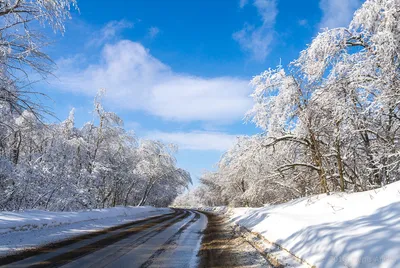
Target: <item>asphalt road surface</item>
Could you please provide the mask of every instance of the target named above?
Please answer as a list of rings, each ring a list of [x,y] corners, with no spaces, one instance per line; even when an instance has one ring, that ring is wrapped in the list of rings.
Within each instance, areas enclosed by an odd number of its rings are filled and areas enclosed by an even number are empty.
[[[175,213],[151,218],[144,220],[129,223],[94,234],[86,235],[43,248],[36,251],[19,255],[12,258],[2,260],[3,267],[91,267],[95,268],[106,267],[161,267],[170,268],[197,267],[199,261],[196,255],[201,245],[202,232],[207,225],[207,217],[200,212],[188,210],[175,210]]]

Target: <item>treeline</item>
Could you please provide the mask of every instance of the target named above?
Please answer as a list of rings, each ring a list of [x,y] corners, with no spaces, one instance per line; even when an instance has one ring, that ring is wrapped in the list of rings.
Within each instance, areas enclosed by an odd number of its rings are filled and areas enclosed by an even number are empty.
[[[190,175],[185,171],[177,167],[174,156],[175,148],[157,141],[147,140],[139,140],[134,134],[124,130],[122,120],[114,113],[104,110],[101,101],[102,91],[95,99],[93,112],[95,118],[80,128],[74,126],[74,111],[64,122],[51,124],[45,123],[42,116],[48,112],[39,104],[31,86],[33,77],[46,78],[54,68],[51,58],[41,50],[47,44],[46,37],[40,26],[49,25],[57,32],[64,32],[64,20],[70,17],[70,7],[77,7],[74,0],[41,1],[19,0],[7,0],[0,3],[0,184],[0,210],[43,209],[60,211],[108,207],[120,205],[144,205],[167,206],[190,181]]]
[[[72,110],[68,119],[58,124],[43,124],[31,113],[25,110],[21,115],[13,114],[6,105],[1,107],[0,166],[0,210],[15,210],[37,208],[59,211],[110,207],[120,205],[143,205],[168,206],[190,181],[190,175],[184,170],[177,168],[174,156],[174,147],[157,141],[147,140],[139,140],[131,133],[124,130],[121,119],[115,114],[104,110],[97,97],[94,110],[97,124],[88,121],[82,128],[74,128],[74,114]]]
[[[1,107],[0,166],[0,210],[13,210],[37,208],[52,210],[71,210],[109,207],[119,205],[145,205],[168,206],[190,181],[190,175],[185,171],[176,167],[174,148],[157,141],[147,140],[140,141],[131,133],[123,130],[122,121],[116,114],[104,110],[98,98],[95,99],[96,124],[90,121],[80,128],[74,127],[74,112],[64,121],[58,124],[43,124],[31,113],[25,110],[21,115],[13,114],[6,105]]]
[[[367,0],[355,13],[352,21],[348,27],[325,30],[317,35],[299,57],[286,67],[279,66],[275,69],[270,69],[253,78],[254,91],[252,95],[254,106],[245,117],[262,129],[262,133],[256,136],[239,138],[235,146],[227,151],[220,160],[217,171],[205,174],[201,179],[202,184],[196,189],[178,198],[176,204],[207,205],[260,206],[266,203],[280,203],[291,199],[319,193],[328,193],[332,191],[364,191],[380,187],[400,179],[400,146],[399,142],[400,118],[400,3],[396,0]]]

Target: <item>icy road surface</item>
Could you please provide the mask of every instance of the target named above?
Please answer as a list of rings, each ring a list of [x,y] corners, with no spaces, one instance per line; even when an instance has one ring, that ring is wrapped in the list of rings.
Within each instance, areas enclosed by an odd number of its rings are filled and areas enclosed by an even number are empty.
[[[187,210],[176,210],[175,213],[155,217],[145,220],[133,222],[94,236],[73,239],[64,246],[45,249],[30,257],[6,264],[0,267],[172,267],[176,268],[183,267],[196,267],[198,263],[197,254],[201,243],[202,233],[207,225],[207,217],[199,212]]]

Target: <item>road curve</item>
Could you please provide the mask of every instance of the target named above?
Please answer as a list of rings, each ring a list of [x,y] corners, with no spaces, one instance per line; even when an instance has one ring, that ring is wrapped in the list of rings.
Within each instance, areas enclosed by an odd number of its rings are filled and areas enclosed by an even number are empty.
[[[101,233],[73,239],[65,245],[53,248],[47,247],[33,255],[26,258],[22,255],[17,262],[6,263],[0,263],[1,267],[91,267],[95,268],[106,267],[160,267],[171,268],[196,267],[198,261],[196,256],[201,244],[202,231],[207,227],[207,217],[200,212],[188,210],[176,209],[174,213],[125,224]]]

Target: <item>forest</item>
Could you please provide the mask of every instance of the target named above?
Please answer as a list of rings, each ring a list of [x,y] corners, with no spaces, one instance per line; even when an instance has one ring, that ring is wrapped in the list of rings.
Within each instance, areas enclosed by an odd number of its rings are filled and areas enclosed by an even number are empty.
[[[378,188],[400,179],[400,110],[400,12],[398,0],[367,0],[355,13],[348,27],[321,30],[299,56],[286,66],[280,65],[253,77],[251,81],[253,106],[245,115],[245,122],[256,125],[260,130],[258,135],[238,137],[235,145],[225,152],[213,171],[203,172],[200,185],[180,195],[191,182],[190,174],[176,165],[176,146],[153,140],[141,140],[132,132],[124,130],[122,118],[103,107],[104,90],[100,89],[93,102],[93,119],[80,127],[75,126],[73,109],[65,120],[51,123],[52,113],[39,101],[43,94],[32,89],[35,82],[52,76],[55,66],[53,61],[44,51],[48,43],[45,26],[62,35],[65,31],[65,21],[71,19],[71,10],[79,10],[75,0],[8,0],[0,2],[0,16],[2,23],[0,31],[0,110],[0,210],[45,209],[59,211],[110,207],[120,205],[143,205],[168,206],[173,200],[175,205],[204,205],[257,206],[280,203],[297,198],[316,194],[340,191],[357,192]]]
[[[65,30],[65,21],[71,18],[71,9],[78,10],[76,0],[6,0],[0,2],[0,18],[1,22],[0,37],[0,176],[0,210],[43,209],[57,211],[71,211],[86,209],[133,205],[167,206],[191,181],[190,174],[177,166],[175,155],[177,147],[159,141],[138,139],[134,133],[124,130],[122,120],[117,114],[106,110],[102,104],[105,90],[100,89],[93,103],[93,120],[79,128],[75,126],[73,109],[65,120],[57,123],[48,123],[55,118],[40,100],[46,96],[34,90],[32,85],[37,81],[44,80],[51,76],[55,68],[53,60],[44,52],[49,42],[44,29],[49,26],[55,32],[63,34]]]
[[[290,1],[280,0],[186,1],[0,0],[0,266],[15,267],[304,267],[358,267],[400,267],[400,0],[340,0]]]
[[[398,0],[367,0],[355,13],[348,27],[323,29],[290,65],[269,69],[254,77],[251,82],[254,89],[252,95],[253,107],[245,116],[245,121],[256,125],[260,130],[259,135],[239,137],[235,145],[223,154],[214,171],[205,172],[201,179],[201,185],[177,198],[174,204],[193,206],[205,205],[255,206],[280,203],[300,197],[340,191],[357,192],[375,189],[400,179],[400,147],[399,143],[400,125],[400,12]]]

